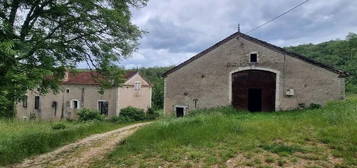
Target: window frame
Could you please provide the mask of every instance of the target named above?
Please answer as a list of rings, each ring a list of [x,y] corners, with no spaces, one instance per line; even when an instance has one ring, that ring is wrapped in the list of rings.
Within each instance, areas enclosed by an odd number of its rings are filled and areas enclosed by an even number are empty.
[[[39,110],[40,108],[40,96],[35,96],[34,107],[35,110]]]
[[[72,99],[70,104],[70,108],[73,109],[77,110],[81,108],[80,101],[81,100],[76,99]],[[74,107],[74,102],[77,102],[77,108]]]
[[[105,100],[97,100],[97,109],[100,114],[103,114],[101,111],[99,103],[102,102],[106,102],[107,104],[107,113],[103,115],[109,116],[107,115],[109,115],[109,101]]]
[[[256,51],[252,52],[250,52],[249,55],[249,63],[258,63],[259,61],[259,53]],[[252,55],[255,54],[256,55],[255,62],[252,61]]]

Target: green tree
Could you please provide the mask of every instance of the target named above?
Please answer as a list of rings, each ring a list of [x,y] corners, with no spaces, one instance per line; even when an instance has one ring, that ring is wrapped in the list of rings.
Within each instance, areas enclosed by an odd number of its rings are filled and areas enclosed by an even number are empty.
[[[24,95],[28,89],[38,88],[41,93],[45,93],[49,90],[57,90],[59,83],[63,77],[66,69],[75,67],[76,63],[81,62],[86,62],[88,66],[101,72],[103,76],[108,78],[115,77],[109,82],[103,81],[103,86],[115,85],[123,81],[114,74],[122,73],[113,63],[121,58],[125,58],[131,54],[136,48],[138,44],[138,40],[142,33],[137,26],[131,23],[131,18],[130,7],[141,7],[146,5],[147,0],[0,0],[0,116],[9,116],[13,115],[13,103]]]
[[[152,106],[155,110],[160,109],[162,109],[164,104],[164,80],[162,76],[163,72],[164,73],[173,67],[153,67],[149,68],[140,68],[139,71],[142,76],[148,80],[150,81],[153,86],[152,99]]]
[[[334,40],[317,44],[310,44],[302,45],[291,47],[287,47],[288,50],[301,54],[318,61],[335,67],[339,69],[343,70],[351,74],[346,81],[347,88],[346,88],[348,92],[357,93],[357,65],[356,67],[357,59],[357,34],[353,33],[349,33],[344,40]]]

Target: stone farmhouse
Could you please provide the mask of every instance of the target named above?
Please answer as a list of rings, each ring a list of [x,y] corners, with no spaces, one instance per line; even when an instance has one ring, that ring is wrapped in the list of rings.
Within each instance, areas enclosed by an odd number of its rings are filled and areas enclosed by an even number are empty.
[[[114,116],[119,115],[121,109],[130,106],[146,110],[151,107],[152,85],[147,81],[137,72],[128,72],[124,75],[126,80],[121,87],[117,87],[105,90],[103,95],[98,92],[99,84],[96,80],[99,74],[96,72],[93,71],[89,72],[81,72],[75,73],[67,72],[61,86],[61,91],[56,94],[50,93],[42,96],[35,91],[29,91],[24,99],[16,105],[17,115],[18,118],[25,118],[34,117],[45,120],[57,120],[67,118],[71,119],[76,118],[76,112],[84,108],[97,110],[102,114],[109,116]]]
[[[237,32],[186,61],[171,69],[163,75],[165,79],[164,112],[169,115],[183,116],[191,110],[208,108],[231,105],[238,109],[253,111],[272,111],[287,110],[306,107],[312,104],[318,104],[323,105],[327,102],[334,100],[343,99],[345,96],[345,78],[348,74],[344,72],[310,59],[298,54],[287,51],[281,48],[239,32]]]

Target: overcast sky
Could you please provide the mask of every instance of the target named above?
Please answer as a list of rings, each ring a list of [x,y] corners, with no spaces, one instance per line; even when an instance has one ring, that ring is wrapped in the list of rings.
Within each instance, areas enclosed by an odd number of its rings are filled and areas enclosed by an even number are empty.
[[[139,50],[135,52],[131,58],[121,61],[121,65],[127,68],[177,65],[233,33],[237,31],[237,24],[241,24],[241,31],[244,33],[261,24],[277,16],[292,7],[302,2],[304,0],[150,0],[146,7],[132,10],[133,14],[133,22],[147,32],[140,41]],[[250,35],[279,46],[287,46],[308,43],[317,43],[334,39],[344,39],[349,32],[353,32],[357,33],[357,0],[310,0],[309,2],[298,8],[274,22],[254,32]]]

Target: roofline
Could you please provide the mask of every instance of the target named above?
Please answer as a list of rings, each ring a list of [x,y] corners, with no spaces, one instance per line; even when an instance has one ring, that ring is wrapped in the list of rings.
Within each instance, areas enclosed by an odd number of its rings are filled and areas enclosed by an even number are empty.
[[[141,75],[139,71],[135,71],[137,72],[135,73],[129,78],[123,83],[125,83],[132,79],[135,75],[139,75],[146,83],[149,83],[147,84],[151,87],[153,87],[153,84],[143,76]]]
[[[180,64],[172,68],[165,72],[162,76],[165,78],[165,77],[186,65],[206,54],[222,45],[232,39],[236,37],[241,37],[245,39],[256,43],[280,53],[292,56],[293,57],[297,58],[309,63],[320,67],[340,75],[338,76],[341,77],[347,77],[350,75],[349,73],[335,68],[329,65],[324,64],[312,59],[308,58],[304,56],[303,55],[288,51],[287,50],[267,42],[258,39],[245,34],[240,32],[237,32],[233,34],[222,40],[205,50],[187,60]]]

